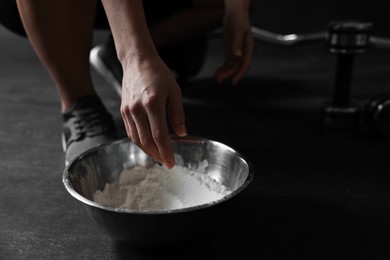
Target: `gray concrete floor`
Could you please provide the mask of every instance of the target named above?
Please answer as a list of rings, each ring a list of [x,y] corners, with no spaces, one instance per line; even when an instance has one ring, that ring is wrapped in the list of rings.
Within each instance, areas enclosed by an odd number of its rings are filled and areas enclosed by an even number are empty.
[[[241,196],[239,206],[233,209],[227,223],[232,226],[229,230],[220,228],[215,245],[200,250],[196,245],[185,250],[140,251],[114,241],[100,232],[84,215],[78,203],[66,191],[61,180],[64,162],[60,139],[61,123],[59,100],[51,80],[36,57],[27,41],[1,28],[0,33],[0,214],[0,259],[158,259],[162,257],[194,259],[228,259],[234,255],[244,259],[284,259],[308,257],[312,259],[331,259],[335,256],[342,258],[389,259],[390,224],[388,139],[371,134],[363,125],[356,135],[330,135],[323,132],[318,112],[319,107],[330,98],[332,93],[335,59],[322,45],[282,48],[259,43],[255,52],[255,61],[246,79],[238,86],[218,85],[210,79],[212,68],[222,60],[218,40],[212,40],[208,59],[199,77],[183,84],[187,122],[190,134],[221,141],[243,152],[253,164],[255,171],[255,180]],[[389,89],[390,53],[374,51],[357,59],[353,83],[352,99],[360,105],[373,94]],[[112,89],[97,75],[93,74],[98,92],[109,109],[120,122],[119,109],[120,100]],[[105,35],[97,35],[97,41]]]

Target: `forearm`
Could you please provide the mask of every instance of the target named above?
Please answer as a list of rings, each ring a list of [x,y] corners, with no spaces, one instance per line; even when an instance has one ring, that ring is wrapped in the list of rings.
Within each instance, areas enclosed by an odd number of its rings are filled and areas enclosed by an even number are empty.
[[[140,64],[144,60],[150,57],[157,56],[157,52],[149,32],[144,15],[144,12],[141,0],[102,0],[115,42],[115,44],[119,60],[121,61],[122,65],[128,65],[129,63],[136,64]]]
[[[243,11],[248,12],[250,7],[250,0],[224,0],[226,14],[237,11]]]

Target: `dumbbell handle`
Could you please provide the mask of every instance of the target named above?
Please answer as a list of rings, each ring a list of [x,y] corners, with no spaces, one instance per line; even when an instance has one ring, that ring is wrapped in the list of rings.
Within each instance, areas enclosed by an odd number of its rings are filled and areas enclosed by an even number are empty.
[[[255,27],[251,27],[252,31],[253,37],[256,40],[268,43],[286,46],[290,46],[299,44],[308,43],[314,42],[325,41],[327,33],[325,32],[318,32],[306,34],[290,34],[282,35],[284,34],[279,34],[262,29]]]
[[[274,44],[285,46],[291,46],[300,44],[311,43],[315,42],[326,41],[327,33],[326,31],[317,32],[305,34],[287,34],[285,35],[272,32],[253,26],[251,29],[254,39],[258,41]],[[390,39],[381,37],[374,36],[370,35],[370,42],[371,46],[376,48],[383,49],[390,49]],[[214,35],[219,35],[223,32],[221,28],[213,32]]]
[[[373,36],[370,37],[370,42],[374,47],[382,49],[390,49],[390,39],[381,37]]]
[[[334,90],[333,95],[333,106],[342,108],[344,107],[348,107],[349,105],[350,88],[353,65],[354,55],[350,55],[346,54],[347,55],[340,55],[337,57],[337,61],[336,74]]]

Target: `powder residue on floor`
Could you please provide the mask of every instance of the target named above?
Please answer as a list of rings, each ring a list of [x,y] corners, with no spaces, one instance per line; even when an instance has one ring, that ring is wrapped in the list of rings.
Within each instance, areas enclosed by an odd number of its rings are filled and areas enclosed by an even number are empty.
[[[170,210],[190,207],[207,203],[220,199],[232,192],[225,186],[220,184],[206,174],[193,170],[189,170],[180,166],[175,166],[173,169],[169,170],[163,166],[157,165],[147,168],[140,166],[136,166],[131,169],[125,169],[113,183],[107,183],[103,191],[97,190],[92,197],[94,201],[103,205],[118,208],[123,208],[132,210],[143,211],[152,210],[150,211]]]

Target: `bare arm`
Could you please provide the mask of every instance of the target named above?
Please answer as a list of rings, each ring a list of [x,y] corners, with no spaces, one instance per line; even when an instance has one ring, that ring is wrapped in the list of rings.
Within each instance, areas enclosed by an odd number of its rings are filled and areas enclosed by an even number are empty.
[[[122,84],[122,96],[121,111],[128,136],[146,153],[164,164],[169,168],[174,167],[175,163],[166,117],[169,117],[174,131],[181,136],[186,135],[185,122],[180,89],[171,71],[159,57],[148,30],[145,19],[141,0],[102,0],[111,28],[114,38],[118,56],[123,68],[124,74]]]

